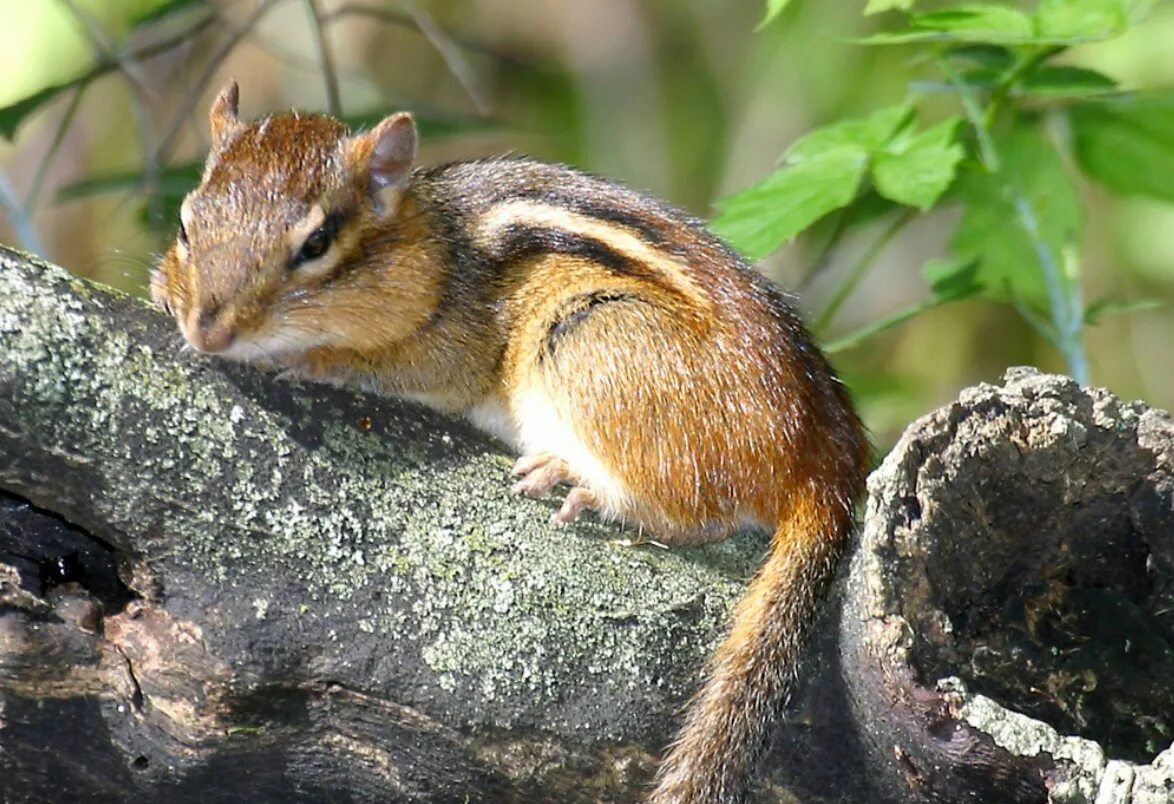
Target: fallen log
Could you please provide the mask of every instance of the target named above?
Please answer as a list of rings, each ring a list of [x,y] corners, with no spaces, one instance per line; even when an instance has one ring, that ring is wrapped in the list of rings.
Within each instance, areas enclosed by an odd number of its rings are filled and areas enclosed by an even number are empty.
[[[555,504],[509,494],[509,459],[497,444],[463,424],[411,405],[318,386],[301,386],[181,351],[169,320],[141,303],[12,252],[0,251],[0,523],[0,799],[37,802],[57,792],[108,801],[371,800],[402,801],[637,801],[764,542],[752,533],[709,547],[667,551],[590,520],[564,529],[546,524]],[[1174,432],[1166,415],[1045,375],[1017,371],[1002,389],[983,385],[914,425],[875,476],[860,548],[844,580],[842,617],[833,598],[804,668],[805,683],[781,719],[760,792],[764,801],[848,802],[1097,800],[1115,789],[1135,793],[1103,801],[1152,801],[1170,782],[1168,662]],[[1127,628],[1129,649],[1097,617]]]

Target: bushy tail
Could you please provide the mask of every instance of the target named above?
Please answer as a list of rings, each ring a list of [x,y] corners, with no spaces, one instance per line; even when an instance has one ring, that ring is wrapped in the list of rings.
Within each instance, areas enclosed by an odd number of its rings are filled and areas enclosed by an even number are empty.
[[[749,779],[766,744],[770,729],[793,686],[800,653],[819,604],[834,573],[852,517],[850,504],[843,500],[796,500],[793,511],[774,534],[769,556],[735,609],[730,633],[709,661],[706,681],[689,706],[683,728],[661,766],[650,801],[654,804],[722,804],[744,800]]]

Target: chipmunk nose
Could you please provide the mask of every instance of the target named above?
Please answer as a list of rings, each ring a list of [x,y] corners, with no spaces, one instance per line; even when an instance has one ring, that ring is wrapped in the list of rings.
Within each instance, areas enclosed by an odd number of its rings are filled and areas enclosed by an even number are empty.
[[[221,304],[199,310],[193,323],[188,329],[187,338],[190,344],[200,352],[209,353],[216,353],[223,352],[231,346],[235,338],[235,332],[233,327],[222,314],[223,308]]]

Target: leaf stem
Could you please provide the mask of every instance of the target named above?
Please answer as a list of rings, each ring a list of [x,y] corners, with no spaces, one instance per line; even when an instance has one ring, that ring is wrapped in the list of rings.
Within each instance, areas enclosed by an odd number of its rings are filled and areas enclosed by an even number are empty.
[[[407,7],[418,30],[429,42],[441,57],[451,73],[467,94],[479,114],[486,115],[489,111],[489,104],[477,80],[476,75],[453,40],[434,22],[430,15],[414,2],[408,2]]]
[[[165,162],[176,144],[191,111],[228,54],[251,32],[257,23],[279,0],[263,0],[250,14],[239,27],[231,31],[230,35],[211,55],[203,70],[185,94],[178,107],[179,111],[165,133],[151,159],[159,163]]]
[[[49,168],[79,107],[85,85],[80,85],[74,88],[66,109],[59,122],[49,146],[38,164],[33,178],[24,200],[24,208],[31,211],[35,209]]]
[[[848,206],[834,212],[835,217],[831,232],[820,250],[800,280],[796,289],[802,295],[818,275],[822,273],[830,264],[832,255],[840,244],[848,228],[848,217],[847,212]]]
[[[1083,385],[1090,383],[1089,368],[1083,345],[1083,308],[1079,280],[1067,278],[1057,254],[1041,232],[1035,210],[1030,200],[1017,184],[1014,176],[1007,176],[1017,222],[1029,239],[1047,289],[1052,327],[1050,332],[1035,315],[1027,315],[1022,303],[1012,302],[1027,322],[1060,351],[1073,378]],[[940,54],[935,59],[958,93],[968,119],[974,129],[982,163],[991,174],[1001,172],[1001,162],[990,131],[1014,83],[1026,73],[1064,48],[1046,47],[1037,51],[1017,65],[991,99],[986,111],[981,110],[973,93]]]
[[[967,118],[975,133],[979,151],[980,160],[988,172],[995,173],[1000,170],[1000,161],[985,121],[983,112],[969,87],[950,66],[947,59],[938,54],[936,60],[940,68],[957,93]]]
[[[917,211],[912,208],[906,208],[895,218],[890,223],[870,245],[853,265],[845,279],[835,291],[827,303],[814,319],[813,328],[817,333],[823,331],[830,323],[850,295],[856,288],[876,259],[897,234],[915,218]]]
[[[899,310],[878,320],[865,325],[839,338],[822,344],[820,349],[829,354],[853,348],[868,338],[878,333],[896,326],[936,308],[944,304],[946,300],[937,298],[932,298]]]
[[[1083,325],[1082,302],[1079,282],[1068,278],[1064,273],[1058,257],[1040,231],[1034,208],[1023,192],[1013,184],[1013,202],[1019,224],[1028,236],[1037,257],[1045,282],[1056,340],[1056,346],[1063,356],[1074,379],[1083,386],[1090,383],[1089,368],[1082,341]]]
[[[1016,65],[992,93],[990,101],[987,106],[984,123],[988,130],[993,127],[1014,86],[1024,76],[1048,59],[1064,50],[1063,46],[1051,45],[1037,49]]]
[[[1008,291],[1008,297],[1012,306],[1036,333],[1054,348],[1060,351],[1060,347],[1054,326],[1023,302],[1018,296]]]
[[[0,171],[0,206],[5,210],[21,248],[29,252],[45,256],[43,245],[35,228],[28,214],[28,209],[22,206],[17,199],[5,174]]]
[[[327,38],[322,16],[315,0],[303,0],[307,13],[310,18],[319,59],[325,83],[328,109],[330,114],[336,118],[342,116],[342,110],[338,78],[331,49]]]

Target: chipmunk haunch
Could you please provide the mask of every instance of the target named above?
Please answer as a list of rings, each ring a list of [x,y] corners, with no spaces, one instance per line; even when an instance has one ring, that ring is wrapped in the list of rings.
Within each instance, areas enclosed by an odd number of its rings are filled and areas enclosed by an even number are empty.
[[[555,519],[565,522],[587,508],[676,544],[720,539],[743,525],[758,524],[775,532],[770,554],[734,614],[730,633],[711,661],[679,736],[669,749],[651,797],[656,802],[721,802],[741,799],[795,674],[802,644],[844,544],[869,463],[868,442],[850,400],[783,293],[694,219],[658,201],[566,166],[504,156],[415,169],[416,131],[410,115],[393,115],[369,131],[352,134],[329,116],[285,114],[245,123],[238,118],[236,84],[229,84],[211,108],[213,143],[200,185],[183,202],[178,236],[152,277],[152,296],[175,317],[186,340],[197,350],[409,399],[467,418],[519,450],[517,490],[540,495],[561,482],[572,487]]]

